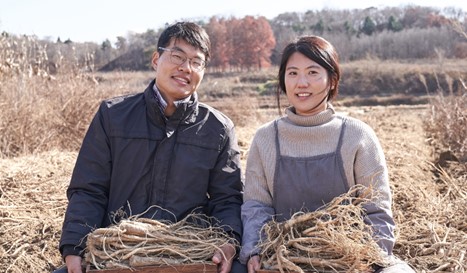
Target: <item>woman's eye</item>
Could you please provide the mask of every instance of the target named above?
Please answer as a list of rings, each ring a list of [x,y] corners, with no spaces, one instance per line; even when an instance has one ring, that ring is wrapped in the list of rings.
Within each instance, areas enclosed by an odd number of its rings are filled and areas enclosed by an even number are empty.
[[[316,71],[311,71],[310,70],[309,75],[314,76],[316,76],[320,74]]]

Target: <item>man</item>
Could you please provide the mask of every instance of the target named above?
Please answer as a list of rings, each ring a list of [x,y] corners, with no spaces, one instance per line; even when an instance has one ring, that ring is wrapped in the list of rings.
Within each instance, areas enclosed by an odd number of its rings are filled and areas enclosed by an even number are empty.
[[[67,192],[69,202],[64,221],[60,243],[60,251],[68,267],[56,272],[81,273],[82,257],[85,246],[85,236],[95,228],[105,227],[119,220],[122,216],[136,215],[175,222],[192,213],[201,213],[218,220],[213,225],[220,225],[234,240],[241,241],[242,227],[240,216],[242,182],[240,177],[238,145],[232,121],[217,110],[198,102],[197,90],[203,78],[205,67],[210,57],[210,41],[206,31],[196,24],[188,22],[179,22],[168,27],[160,36],[157,49],[152,58],[152,65],[155,71],[155,78],[143,93],[110,99],[102,103],[90,126],[82,144]],[[236,250],[232,243],[221,248],[224,253],[216,252],[211,260],[218,265],[218,272],[247,272],[234,258]]]

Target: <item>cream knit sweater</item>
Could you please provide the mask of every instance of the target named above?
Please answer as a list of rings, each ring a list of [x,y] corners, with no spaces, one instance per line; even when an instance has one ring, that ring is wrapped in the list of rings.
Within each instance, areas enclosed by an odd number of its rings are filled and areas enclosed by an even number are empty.
[[[373,189],[379,192],[378,199],[367,208],[367,216],[364,220],[373,226],[381,248],[390,255],[394,244],[394,224],[391,208],[391,197],[387,167],[383,151],[375,132],[366,123],[351,117],[344,117],[347,119],[340,152],[347,181],[350,187],[356,184],[371,185]],[[240,255],[241,261],[246,261],[248,257],[258,251],[256,245],[259,239],[259,231],[264,222],[270,220],[274,211],[272,206],[273,200],[274,175],[276,163],[276,153],[274,120],[260,127],[255,134],[248,153],[245,177],[244,203],[242,207],[242,220],[244,224],[243,247]],[[282,156],[299,157],[309,157],[334,152],[338,144],[339,136],[342,126],[342,120],[329,103],[327,110],[313,116],[300,116],[295,114],[293,108],[286,109],[286,115],[279,118],[278,125],[281,152]]]
[[[350,117],[345,117],[347,121],[341,151],[346,177],[350,187],[356,184],[371,185],[382,193],[380,205],[390,210],[391,201],[386,162],[382,148],[375,133],[368,125],[361,121]],[[334,152],[337,146],[342,122],[331,105],[327,110],[313,116],[300,116],[295,114],[292,108],[286,109],[286,116],[279,118],[278,125],[281,155],[295,157],[309,157]],[[272,205],[273,191],[273,183],[276,155],[274,121],[271,121],[258,129],[254,137],[248,153],[245,181],[244,201],[256,200],[270,206]]]

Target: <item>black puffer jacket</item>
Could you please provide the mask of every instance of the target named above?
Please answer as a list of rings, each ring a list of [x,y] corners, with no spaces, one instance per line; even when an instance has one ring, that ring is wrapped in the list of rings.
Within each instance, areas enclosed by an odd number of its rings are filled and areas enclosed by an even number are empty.
[[[165,121],[154,98],[153,81],[143,93],[111,99],[102,103],[88,130],[79,153],[67,193],[69,204],[65,217],[60,244],[60,250],[63,256],[82,254],[85,244],[84,237],[94,228],[105,227],[124,216],[139,215],[161,220],[179,221],[192,212],[202,213],[216,218],[234,238],[240,241],[242,230],[240,215],[242,185],[239,164],[239,149],[231,120],[217,110],[198,102],[196,93],[191,97],[190,101],[178,107],[169,120]]]

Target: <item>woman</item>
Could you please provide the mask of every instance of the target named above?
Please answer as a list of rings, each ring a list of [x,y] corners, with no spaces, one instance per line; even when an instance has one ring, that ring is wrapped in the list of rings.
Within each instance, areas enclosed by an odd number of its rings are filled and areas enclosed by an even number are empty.
[[[260,268],[258,243],[262,226],[273,218],[277,221],[287,220],[296,212],[303,209],[313,211],[340,195],[347,192],[353,185],[360,184],[370,186],[380,193],[378,201],[366,207],[365,223],[371,223],[375,231],[374,237],[383,251],[391,256],[394,243],[394,222],[391,209],[391,197],[387,168],[383,151],[375,133],[368,125],[356,119],[337,114],[330,103],[337,96],[340,77],[340,71],[337,52],[331,44],[323,38],[315,36],[305,36],[286,46],[283,52],[278,75],[279,80],[277,98],[279,109],[281,92],[285,93],[290,105],[285,111],[285,115],[260,127],[256,133],[250,148],[247,161],[244,200],[242,207],[242,219],[244,226],[244,234],[240,256],[241,261],[247,264],[250,273]],[[400,262],[380,272],[414,272],[407,264]]]

